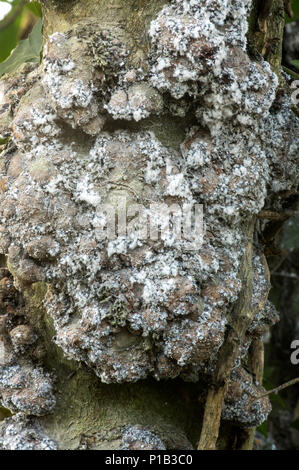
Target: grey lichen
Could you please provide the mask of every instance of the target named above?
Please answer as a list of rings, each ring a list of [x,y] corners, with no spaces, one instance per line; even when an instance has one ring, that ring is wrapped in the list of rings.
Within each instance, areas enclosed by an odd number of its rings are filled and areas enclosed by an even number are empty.
[[[271,406],[267,397],[265,397],[259,400],[255,400],[255,397],[261,395],[264,389],[259,383],[254,383],[254,380],[252,376],[242,368],[236,368],[232,374],[229,385],[222,414],[222,418],[245,427],[256,427],[266,420],[268,415],[271,410]]]
[[[128,426],[123,432],[121,449],[124,450],[167,450],[161,439],[154,433],[146,429],[144,429],[140,426]]]
[[[21,414],[17,414],[12,417],[5,419],[0,425],[0,449],[5,450],[57,450],[57,444],[43,432],[39,424],[32,418],[28,418]]]
[[[5,154],[5,165],[1,166],[2,178],[0,243],[18,287],[22,288],[40,280],[49,283],[44,306],[53,319],[56,332],[55,340],[67,357],[86,362],[104,382],[136,381],[151,375],[159,380],[181,376],[186,380],[197,380],[200,375],[211,375],[231,317],[232,305],[237,299],[242,287],[239,271],[247,240],[246,223],[275,197],[278,208],[280,193],[298,186],[298,120],[292,111],[289,97],[278,93],[278,80],[266,61],[252,62],[246,52],[247,18],[252,0],[184,0],[174,0],[164,7],[149,27],[150,48],[145,69],[132,68],[130,61],[130,42],[122,29],[100,30],[94,22],[84,22],[68,32],[52,34],[45,47],[43,64],[39,70],[42,81],[31,85],[13,113],[10,130],[6,122],[6,136],[10,131],[16,148]],[[106,234],[103,238],[103,228],[110,222],[102,204],[117,206],[120,197],[125,199],[127,210],[140,203],[151,213],[150,203],[186,205],[203,204],[205,228],[203,244],[200,249],[186,252],[183,241],[164,234],[156,240],[143,237],[136,227],[144,225],[143,215],[131,214],[136,228],[112,240]],[[276,320],[276,316],[265,302],[269,286],[259,250],[255,249],[253,262],[254,294],[252,305],[256,312],[235,368],[246,354],[253,338],[264,334],[265,328]],[[191,99],[194,112],[194,126],[186,128],[185,138],[178,151],[161,143],[151,130],[142,130],[143,119],[158,116],[165,120],[171,115],[185,117]],[[238,378],[243,395],[233,396],[235,374],[231,377],[230,406],[226,405],[224,418],[253,426],[266,417],[269,410],[267,399],[241,413],[247,391],[257,392],[240,372]],[[129,121],[138,121],[139,130],[129,131]],[[83,132],[96,138],[83,137]],[[77,136],[70,128],[79,130]]]
[[[5,407],[13,411],[21,411],[27,414],[39,416],[46,414],[53,410],[55,403],[55,398],[53,392],[51,376],[46,375],[44,371],[25,362],[17,364],[11,364],[4,367],[0,366],[0,391],[1,401]]]
[[[20,412],[31,415],[40,416],[48,413],[52,411],[56,402],[53,387],[53,377],[35,364],[27,353],[34,348],[34,344],[37,340],[37,336],[31,326],[27,323],[26,314],[22,306],[22,302],[18,293],[13,285],[12,278],[6,270],[2,269],[0,273],[0,389],[0,399],[3,406],[13,412]]]

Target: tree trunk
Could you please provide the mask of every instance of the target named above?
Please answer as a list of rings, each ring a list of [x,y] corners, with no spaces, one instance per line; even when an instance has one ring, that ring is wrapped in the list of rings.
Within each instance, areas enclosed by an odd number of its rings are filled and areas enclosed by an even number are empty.
[[[292,109],[288,77],[280,73],[284,12],[284,1],[262,2],[247,0],[173,0],[108,0],[43,0],[44,49],[41,66],[26,64],[2,80],[3,98],[0,128],[3,136],[12,136],[1,155],[0,251],[2,255],[0,302],[0,395],[4,420],[0,429],[0,449],[197,449],[231,449],[252,447],[254,428],[266,419],[271,409],[268,397],[256,400],[264,391],[261,383],[263,355],[261,338],[278,317],[267,298],[271,282],[264,252],[274,239],[272,216],[285,208],[297,188],[298,120]],[[204,232],[201,246],[199,232],[188,240],[188,232],[165,230],[165,207],[173,207],[172,223],[196,204],[203,209]],[[162,225],[160,236],[154,237],[148,226],[156,217]],[[122,209],[135,230],[121,231]],[[117,211],[118,231],[113,239],[113,213]]]

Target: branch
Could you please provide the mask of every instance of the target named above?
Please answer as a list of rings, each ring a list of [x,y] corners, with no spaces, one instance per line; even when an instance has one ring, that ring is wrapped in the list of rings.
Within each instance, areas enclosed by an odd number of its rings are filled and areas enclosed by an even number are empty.
[[[296,79],[299,79],[299,74],[294,71],[283,65],[282,64],[282,69],[289,75]]]
[[[291,380],[275,388],[268,391],[262,395],[259,396],[254,398],[252,401],[254,402],[263,398],[273,393],[277,394],[280,391],[293,385],[297,383],[299,383],[299,377],[296,378]]]

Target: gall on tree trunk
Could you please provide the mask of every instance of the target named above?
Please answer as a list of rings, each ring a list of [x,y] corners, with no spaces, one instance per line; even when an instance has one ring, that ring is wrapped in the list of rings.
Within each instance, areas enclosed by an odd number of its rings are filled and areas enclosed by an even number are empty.
[[[271,281],[264,252],[271,241],[269,215],[282,211],[297,188],[298,119],[292,109],[290,79],[280,68],[284,13],[284,0],[263,3],[250,0],[98,0],[75,1],[43,0],[44,46],[41,66],[26,64],[2,79],[1,135],[11,137],[1,156],[0,250],[1,254],[1,342],[0,387],[1,407],[0,448],[12,449],[251,449],[255,427],[267,419],[271,406],[262,386],[263,351],[262,338],[279,316],[267,299]],[[190,248],[178,233],[162,230],[159,238],[149,235],[149,220],[168,220],[156,207],[176,207],[172,223],[197,203],[203,210],[203,243]],[[111,217],[121,201],[131,228],[111,236]]]

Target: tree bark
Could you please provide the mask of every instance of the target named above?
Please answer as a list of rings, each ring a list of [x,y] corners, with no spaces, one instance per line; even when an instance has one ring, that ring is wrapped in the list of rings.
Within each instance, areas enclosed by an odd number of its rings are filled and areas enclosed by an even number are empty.
[[[298,120],[292,109],[288,77],[282,76],[280,68],[284,19],[283,0],[275,0],[263,9],[258,1],[229,1],[103,0],[43,0],[44,49],[41,66],[26,64],[1,81],[4,92],[0,122],[1,135],[11,138],[2,153],[1,168],[0,250],[2,257],[0,300],[1,304],[0,395],[4,420],[0,429],[0,449],[252,449],[254,428],[266,419],[271,409],[268,397],[253,401],[264,392],[262,385],[263,352],[261,338],[278,317],[267,298],[270,286],[269,273],[263,252],[270,243],[264,236],[270,220],[257,218],[261,210],[280,211],[298,188]],[[99,237],[105,215],[102,203],[116,207],[118,198],[125,198],[126,211],[135,203],[149,208],[149,202],[185,207],[201,203],[205,228],[202,246],[187,250],[182,239],[176,240],[162,233],[158,240],[121,233],[114,240]]]

